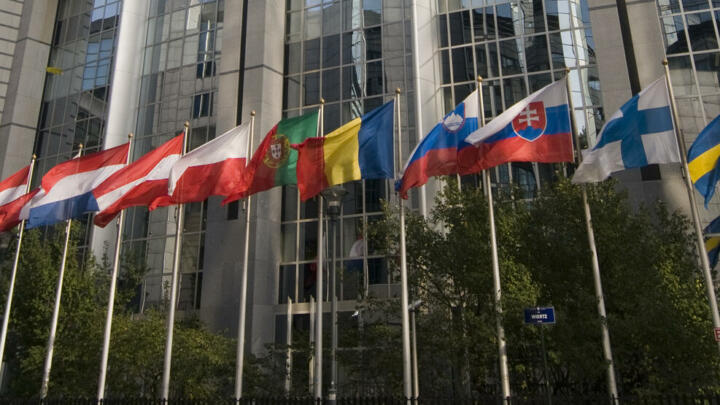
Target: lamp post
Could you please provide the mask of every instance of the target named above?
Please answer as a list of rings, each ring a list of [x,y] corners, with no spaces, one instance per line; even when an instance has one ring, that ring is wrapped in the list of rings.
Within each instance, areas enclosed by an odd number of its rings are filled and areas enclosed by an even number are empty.
[[[330,276],[331,291],[330,289],[331,299],[331,375],[330,386],[328,392],[328,404],[333,405],[336,403],[337,389],[337,362],[336,353],[338,344],[337,323],[337,305],[336,282],[336,251],[338,219],[341,209],[342,199],[348,192],[341,186],[336,186],[325,189],[322,193],[323,198],[327,204],[327,212],[330,218],[332,234],[331,235],[332,262]]]
[[[424,301],[417,299],[408,308],[410,316],[411,330],[411,358],[412,364],[413,386],[413,403],[417,403],[419,395],[419,384],[417,354],[416,327],[415,318],[415,314],[418,308]]]

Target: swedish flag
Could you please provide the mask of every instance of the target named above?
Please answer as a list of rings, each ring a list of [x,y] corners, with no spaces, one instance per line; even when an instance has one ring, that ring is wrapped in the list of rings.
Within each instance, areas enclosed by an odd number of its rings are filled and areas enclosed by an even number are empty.
[[[720,153],[720,116],[718,116],[706,127],[701,131],[692,145],[688,153],[688,165],[690,177],[697,190],[704,196],[706,208],[715,191],[715,186],[720,176],[720,167],[719,163]]]
[[[720,236],[710,236],[706,238],[705,243],[706,250],[710,264],[711,269],[715,267],[718,261],[718,257],[720,256]],[[711,234],[720,235],[720,217],[716,217],[704,230],[704,234]]]

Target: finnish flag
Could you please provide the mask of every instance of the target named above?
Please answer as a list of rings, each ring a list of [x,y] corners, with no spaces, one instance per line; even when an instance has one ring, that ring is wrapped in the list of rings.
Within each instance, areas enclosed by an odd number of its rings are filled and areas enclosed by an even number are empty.
[[[664,78],[660,78],[632,98],[610,117],[601,130],[596,145],[583,153],[583,161],[577,169],[572,179],[573,183],[599,182],[609,177],[612,173],[631,168],[638,168],[653,164],[676,163],[681,161],[675,137],[667,86]]]

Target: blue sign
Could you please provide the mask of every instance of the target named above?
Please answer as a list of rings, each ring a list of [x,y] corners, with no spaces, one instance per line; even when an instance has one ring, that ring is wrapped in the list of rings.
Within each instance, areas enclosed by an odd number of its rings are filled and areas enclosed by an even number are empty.
[[[554,307],[536,307],[534,308],[526,308],[524,311],[525,324],[555,324],[555,316]]]

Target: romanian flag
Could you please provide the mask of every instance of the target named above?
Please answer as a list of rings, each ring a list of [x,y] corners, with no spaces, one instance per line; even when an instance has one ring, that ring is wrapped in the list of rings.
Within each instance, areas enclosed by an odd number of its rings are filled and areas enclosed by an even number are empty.
[[[305,139],[317,136],[318,118],[318,111],[310,113],[300,116],[282,120],[269,131],[253,156],[244,174],[246,187],[227,197],[222,203],[225,204],[277,186],[292,184],[297,184],[296,169],[298,158],[298,152],[289,145],[302,143]]]
[[[393,144],[394,112],[394,101],[391,101],[359,118],[353,120],[325,136],[310,138],[299,145],[292,145],[298,150],[297,177],[300,194],[303,201],[315,196],[327,187],[361,179],[386,179],[394,177]]]
[[[688,152],[688,167],[691,179],[696,188],[704,197],[706,208],[715,191],[715,187],[720,177],[720,137],[720,116],[718,116],[705,128],[699,134]]]

